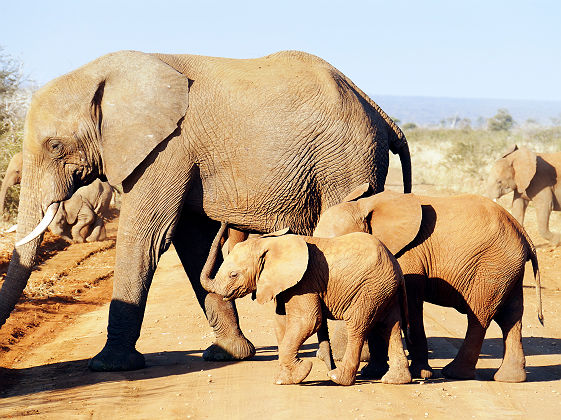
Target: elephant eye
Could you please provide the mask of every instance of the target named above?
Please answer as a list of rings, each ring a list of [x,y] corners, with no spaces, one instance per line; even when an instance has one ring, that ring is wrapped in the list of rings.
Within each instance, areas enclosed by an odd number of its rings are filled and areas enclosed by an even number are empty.
[[[63,153],[64,146],[63,142],[57,139],[51,139],[47,141],[46,146],[50,153],[54,155],[59,156]]]
[[[238,272],[234,271],[230,272],[230,277],[232,278],[236,278],[238,276]]]

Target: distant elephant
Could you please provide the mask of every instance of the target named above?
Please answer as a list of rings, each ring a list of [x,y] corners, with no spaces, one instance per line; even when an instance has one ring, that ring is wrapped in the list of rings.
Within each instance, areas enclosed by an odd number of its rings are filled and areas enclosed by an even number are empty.
[[[362,233],[355,233],[337,238],[325,239],[286,234],[286,230],[256,238],[252,238],[235,245],[218,270],[214,279],[210,277],[218,254],[218,242],[226,227],[224,223],[214,241],[206,264],[201,273],[201,284],[209,291],[223,296],[227,300],[240,298],[252,292],[260,304],[276,299],[276,333],[279,350],[279,370],[275,380],[275,384],[296,384],[302,382],[310,372],[312,365],[311,361],[298,358],[298,351],[304,341],[318,330],[324,317],[346,321],[348,334],[347,347],[341,364],[327,374],[332,381],[341,385],[352,385],[355,381],[361,351],[366,335],[373,325],[377,325],[381,340],[387,345],[389,357],[389,369],[382,379],[384,383],[402,384],[412,382],[401,338],[401,314],[400,301],[404,304],[403,276],[397,262],[384,245],[370,235]]]
[[[468,326],[465,339],[455,359],[443,369],[443,374],[448,378],[469,379],[474,377],[476,365],[486,330],[493,319],[502,328],[504,343],[504,359],[493,379],[510,383],[524,381],[526,377],[521,335],[523,304],[523,279],[526,260],[532,262],[538,299],[538,320],[543,323],[539,270],[535,248],[524,230],[514,218],[500,206],[481,196],[471,195],[452,197],[426,197],[388,191],[364,197],[363,193],[369,189],[367,184],[350,193],[346,201],[326,210],[322,215],[313,235],[320,237],[332,237],[358,231],[369,232],[383,242],[396,257],[404,274],[408,305],[411,372],[415,377],[427,378],[433,376],[428,361],[428,348],[423,322],[423,301],[450,307],[468,315]],[[369,347],[376,362],[370,364],[372,368],[362,374],[377,376],[386,369],[384,345],[376,342],[376,337],[369,337]]]
[[[133,51],[121,51],[104,56],[52,81],[34,93],[26,119],[23,146],[23,171],[16,248],[0,293],[0,326],[8,318],[29,278],[42,231],[50,224],[61,202],[69,198],[72,192],[98,178],[123,187],[116,251],[114,286],[105,348],[89,362],[90,369],[101,371],[128,370],[144,367],[144,358],[135,348],[139,336],[148,292],[160,256],[173,243],[199,302],[216,334],[216,342],[202,354],[206,360],[246,359],[256,352],[239,328],[235,305],[201,288],[199,277],[220,221],[228,222],[235,229],[264,233],[287,227],[300,234],[311,234],[323,210],[340,201],[348,190],[368,181],[376,192],[384,189],[390,150],[401,158],[405,192],[411,188],[410,154],[405,136],[396,124],[347,77],[319,57],[292,50],[254,59],[234,59],[187,55],[149,54]]]
[[[19,152],[12,156],[5,173],[0,190],[0,201],[2,208],[2,214],[4,214],[5,206],[5,199],[8,188],[20,183],[21,179],[22,164],[23,162],[22,158],[22,154],[23,153]]]
[[[540,235],[555,246],[561,245],[561,234],[550,232],[549,227],[549,222],[551,211],[561,211],[561,152],[555,153],[536,153],[526,148],[515,146],[495,162],[489,174],[487,190],[488,197],[496,199],[514,190],[512,206],[512,214],[522,226],[528,202],[533,200],[536,210],[537,222]]]
[[[49,226],[51,232],[64,238],[69,241],[78,243],[102,240],[106,238],[105,220],[109,209],[113,194],[113,190],[109,184],[98,179],[88,185],[80,188],[67,200],[63,201],[59,207],[57,213]]]

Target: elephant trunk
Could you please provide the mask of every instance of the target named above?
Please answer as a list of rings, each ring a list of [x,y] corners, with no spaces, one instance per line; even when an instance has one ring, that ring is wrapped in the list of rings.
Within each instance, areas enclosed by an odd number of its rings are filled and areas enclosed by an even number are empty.
[[[0,292],[0,326],[2,326],[5,322],[14,308],[26,286],[32,270],[37,250],[42,239],[42,235],[40,235],[23,245],[18,246],[14,249],[6,276]],[[24,176],[23,180],[18,213],[18,226],[16,240],[19,241],[30,232],[40,222],[42,215],[42,211],[40,202],[37,196],[34,192],[38,190],[33,184],[29,178]]]
[[[4,214],[5,210],[5,199],[7,192],[8,188],[9,188],[14,185],[15,185],[15,180],[10,177],[6,176],[3,181],[2,184],[0,191],[0,205],[2,210],[2,214]]]
[[[222,222],[220,228],[215,237],[213,241],[206,261],[201,272],[200,279],[201,284],[203,288],[212,293],[215,293],[215,287],[214,280],[211,276],[211,274],[215,268],[216,261],[219,253],[220,243],[225,232],[227,227],[227,223]]]

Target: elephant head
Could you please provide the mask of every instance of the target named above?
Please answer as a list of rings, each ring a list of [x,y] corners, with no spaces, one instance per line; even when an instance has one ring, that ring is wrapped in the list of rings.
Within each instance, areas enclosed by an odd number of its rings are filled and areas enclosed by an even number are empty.
[[[499,159],[494,164],[490,172],[487,183],[487,195],[489,198],[496,199],[512,191],[517,191],[520,195],[525,196],[526,191],[535,175],[537,164],[537,157],[535,153],[524,147],[519,148],[515,145],[510,149]]]
[[[386,191],[370,196],[363,197],[369,187],[365,184],[356,189],[347,196],[346,200],[328,209],[322,214],[314,232],[314,236],[321,237],[333,237],[356,231],[371,233],[384,244],[392,254],[396,255],[415,239],[420,229],[422,220],[422,207],[420,202],[414,194],[402,194],[391,191]]]
[[[237,243],[225,258],[214,279],[210,277],[210,272],[215,263],[218,252],[218,245],[225,229],[225,224],[223,224],[216,237],[201,275],[201,283],[206,290],[223,296],[225,300],[229,300],[239,298],[255,291],[257,302],[262,303],[268,302],[283,291],[297,284],[302,278],[307,269],[308,263],[308,248],[306,242],[300,237],[296,235],[286,235],[287,229],[256,238],[251,238],[243,242]]]
[[[22,184],[20,198],[16,247],[13,254],[5,281],[0,292],[0,326],[4,323],[27,283],[42,234],[54,217],[61,202],[69,198],[75,190],[97,178],[107,179],[111,185],[116,186],[129,176],[135,169],[160,143],[178,130],[178,124],[185,114],[188,106],[189,81],[186,77],[152,55],[131,51],[122,51],[104,56],[70,73],[51,81],[34,94],[27,114],[24,128]]]
[[[22,162],[22,153],[18,151],[11,159],[8,165],[2,184],[0,191],[0,201],[2,208],[2,212],[4,212],[5,204],[5,199],[8,188],[21,182]]]

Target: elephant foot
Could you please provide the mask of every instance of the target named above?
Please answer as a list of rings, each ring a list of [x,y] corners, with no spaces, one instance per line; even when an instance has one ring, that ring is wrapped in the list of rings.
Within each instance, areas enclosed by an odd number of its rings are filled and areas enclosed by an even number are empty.
[[[362,377],[370,379],[381,379],[388,370],[390,366],[386,363],[369,362],[366,366],[364,366],[360,372],[361,376]]]
[[[475,367],[468,367],[462,366],[457,363],[453,360],[452,362],[447,365],[442,369],[442,373],[446,378],[453,379],[464,379],[466,380],[475,378]]]
[[[110,346],[106,344],[102,351],[91,359],[88,364],[88,368],[93,371],[105,372],[112,371],[128,371],[141,369],[145,367],[145,360],[143,355],[133,348],[122,349],[122,347]]]
[[[297,384],[302,382],[308,375],[312,367],[312,362],[305,360],[298,359],[297,364],[291,367],[281,366],[277,375],[273,383],[280,385],[291,384]]]
[[[411,374],[408,367],[401,366],[399,367],[391,367],[385,375],[381,378],[381,382],[387,384],[403,384],[410,383],[412,380]]]
[[[356,377],[356,370],[344,369],[339,367],[328,372],[329,377],[334,383],[345,386],[349,386],[355,383]]]
[[[328,371],[329,370],[335,369],[335,363],[334,363],[329,342],[328,341],[324,341],[320,343],[319,342],[319,347],[316,353],[316,357],[324,362],[327,367]]]
[[[515,383],[522,382],[526,381],[526,372],[523,366],[518,365],[512,366],[502,365],[496,373],[495,373],[494,377],[494,381]]]
[[[425,362],[419,362],[411,361],[410,371],[413,378],[428,379],[433,378],[433,371],[429,364]]]
[[[229,361],[249,359],[255,355],[255,349],[252,343],[244,337],[243,336],[234,338],[218,340],[206,349],[203,353],[203,359],[207,361]]]

